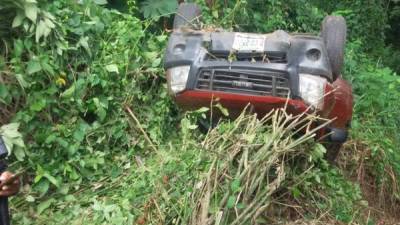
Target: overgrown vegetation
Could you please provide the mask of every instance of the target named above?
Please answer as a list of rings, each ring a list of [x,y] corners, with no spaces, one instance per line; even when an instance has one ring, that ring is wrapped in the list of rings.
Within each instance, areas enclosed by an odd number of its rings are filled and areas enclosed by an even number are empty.
[[[221,158],[221,154],[248,154],[245,145],[266,146],[272,139],[280,143],[269,152],[290,146],[293,141],[282,137],[268,139],[273,133],[268,126],[249,116],[244,116],[236,122],[225,121],[207,134],[200,133],[195,123],[209,109],[202,109],[185,115],[177,110],[167,94],[165,77],[161,64],[171,18],[170,14],[177,5],[175,1],[129,1],[125,4],[118,4],[119,12],[103,0],[66,1],[0,0],[0,36],[2,40],[0,62],[0,125],[11,124],[14,148],[10,159],[12,170],[27,169],[21,194],[11,200],[14,224],[187,224],[197,210],[205,210],[204,195],[209,193],[208,214],[218,216],[220,210],[229,212],[221,221],[233,221],[237,217],[251,219],[257,214],[259,223],[277,223],[287,220],[311,221],[324,224],[333,221],[358,224],[376,224],[383,218],[389,223],[398,222],[399,218],[388,218],[388,214],[400,210],[400,189],[400,136],[397,131],[400,126],[400,77],[385,65],[394,65],[391,55],[392,48],[385,46],[385,33],[388,28],[388,19],[396,14],[396,1],[372,0],[367,4],[363,1],[277,0],[197,1],[203,8],[204,23],[238,31],[265,32],[281,29],[297,32],[318,33],[323,17],[328,14],[339,14],[345,16],[349,25],[350,39],[347,47],[344,76],[352,83],[356,99],[354,120],[352,126],[352,138],[343,150],[337,167],[328,165],[322,157],[324,149],[311,141],[288,148],[290,152],[280,152],[268,167],[271,189],[269,195],[260,195],[266,202],[252,201],[269,209],[266,214],[260,211],[243,214],[249,206],[253,197],[245,184],[247,180],[233,178],[241,168],[241,161]],[[216,182],[210,178],[218,178],[225,169],[232,178],[226,178],[217,189],[203,188]],[[15,130],[18,123],[25,145]],[[0,134],[4,136],[7,129],[3,127]],[[222,204],[216,204],[225,198]]]

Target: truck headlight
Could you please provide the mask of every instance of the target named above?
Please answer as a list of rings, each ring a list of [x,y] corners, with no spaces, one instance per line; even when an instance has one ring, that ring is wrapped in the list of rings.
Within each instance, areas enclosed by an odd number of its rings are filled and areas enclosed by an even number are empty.
[[[184,90],[185,89],[189,74],[190,68],[190,66],[177,66],[179,67],[174,67],[167,70],[167,78],[169,90],[173,93],[171,94],[176,94]]]
[[[318,109],[322,109],[323,105],[324,92],[327,81],[325,78],[320,77],[316,75],[304,74],[299,74],[299,85],[300,95],[305,102],[310,105]]]

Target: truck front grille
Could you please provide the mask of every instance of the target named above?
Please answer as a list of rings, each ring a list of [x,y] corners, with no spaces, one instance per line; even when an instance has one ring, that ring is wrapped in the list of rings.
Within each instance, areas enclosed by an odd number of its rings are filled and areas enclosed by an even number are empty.
[[[196,89],[201,90],[209,90],[225,92],[246,94],[251,95],[271,96],[284,97],[288,97],[290,89],[288,80],[283,72],[265,71],[255,70],[257,71],[247,70],[226,70],[220,69],[206,70],[202,69],[199,74],[196,86]]]

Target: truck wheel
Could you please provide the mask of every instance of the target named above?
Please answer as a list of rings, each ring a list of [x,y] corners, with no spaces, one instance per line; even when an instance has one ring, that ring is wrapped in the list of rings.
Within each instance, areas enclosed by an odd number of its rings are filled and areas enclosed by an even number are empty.
[[[326,16],[322,22],[321,31],[321,35],[327,50],[328,58],[329,58],[332,70],[333,80],[335,80],[340,76],[344,61],[344,55],[346,39],[347,28],[345,19],[341,16]]]
[[[201,8],[196,4],[194,3],[181,3],[178,8],[177,12],[174,18],[173,29],[178,29],[183,27],[187,27],[193,29],[199,29],[200,27]]]
[[[341,148],[343,144],[341,143],[327,143],[324,145],[327,151],[325,157],[328,162],[332,164],[334,164],[336,159],[338,156]]]

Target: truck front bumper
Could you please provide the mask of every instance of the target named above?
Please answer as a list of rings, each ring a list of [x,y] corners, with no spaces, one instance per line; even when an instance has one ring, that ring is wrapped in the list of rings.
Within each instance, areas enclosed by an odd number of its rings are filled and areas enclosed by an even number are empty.
[[[212,91],[186,90],[175,96],[175,100],[180,107],[185,110],[194,110],[203,107],[210,107],[213,101],[217,101],[229,111],[229,116],[233,118],[237,117],[242,112],[245,107],[249,105],[255,113],[262,117],[273,109],[287,107],[287,112],[294,114],[299,114],[310,109],[303,101],[271,96],[252,96],[240,94],[222,92]]]

